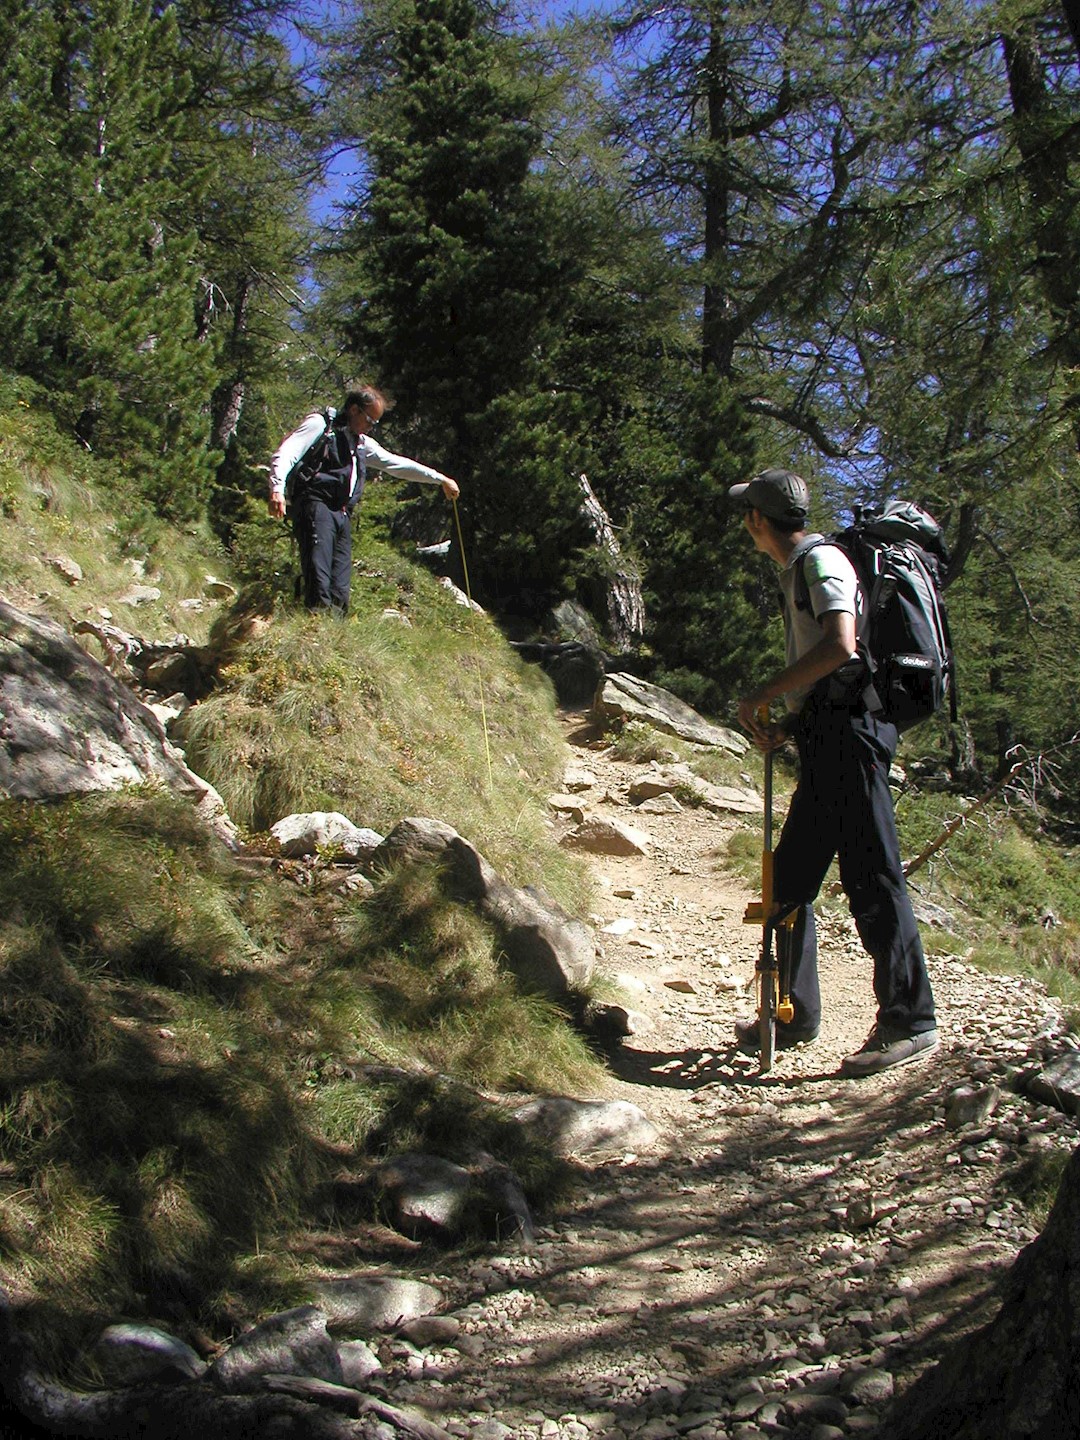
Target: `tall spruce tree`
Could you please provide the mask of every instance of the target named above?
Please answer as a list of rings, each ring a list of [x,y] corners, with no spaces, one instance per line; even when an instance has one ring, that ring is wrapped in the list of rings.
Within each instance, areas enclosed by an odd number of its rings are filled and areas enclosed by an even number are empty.
[[[536,79],[529,76],[522,43],[500,26],[498,14],[470,0],[395,0],[390,9],[362,17],[378,40],[368,81],[378,105],[359,110],[370,122],[364,146],[371,179],[354,202],[336,247],[336,279],[327,288],[328,306],[339,313],[348,348],[390,388],[406,420],[398,442],[459,479],[463,488],[461,515],[472,579],[492,603],[537,614],[568,587],[576,556],[587,537],[580,519],[575,474],[581,467],[549,360],[560,331],[568,293],[580,276],[580,260],[567,238],[559,197],[536,171],[539,148]]]
[[[645,559],[646,602],[651,619],[647,637],[655,656],[655,678],[709,713],[720,713],[729,699],[775,668],[778,659],[774,578],[760,564],[727,497],[728,487],[752,473],[754,449],[745,411],[730,385],[711,368],[702,371],[686,366],[677,393],[669,395],[663,411],[642,427],[641,444],[651,470],[637,507],[635,525]]]

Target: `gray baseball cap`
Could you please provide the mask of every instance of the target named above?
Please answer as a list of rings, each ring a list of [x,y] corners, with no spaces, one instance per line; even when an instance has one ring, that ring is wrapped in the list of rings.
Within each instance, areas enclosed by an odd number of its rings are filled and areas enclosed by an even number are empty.
[[[793,472],[783,469],[768,469],[756,475],[749,481],[730,487],[728,493],[731,500],[759,510],[772,519],[790,522],[805,520],[809,512],[810,500],[808,489],[803,479]]]

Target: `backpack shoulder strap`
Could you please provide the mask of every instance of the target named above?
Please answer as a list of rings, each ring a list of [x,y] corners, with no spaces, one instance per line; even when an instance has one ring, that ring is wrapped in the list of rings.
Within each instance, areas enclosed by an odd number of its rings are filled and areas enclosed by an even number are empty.
[[[797,608],[811,613],[809,586],[804,573],[804,561],[813,550],[821,546],[830,545],[841,551],[853,569],[862,600],[862,608],[856,607],[856,654],[831,675],[818,682],[821,693],[847,705],[858,698],[868,711],[880,710],[881,704],[873,682],[877,666],[869,644],[870,615],[879,580],[865,575],[856,553],[851,530],[817,538],[798,558],[795,597]]]
[[[323,433],[310,445],[301,462],[302,465],[313,460],[320,462],[325,456],[334,432],[334,423],[336,412],[331,408],[326,408],[318,412],[322,417],[324,425]]]
[[[812,551],[824,545],[837,545],[835,537],[820,536],[807,546],[795,562],[795,572],[796,576],[794,596],[794,602],[797,609],[804,611],[810,611],[811,607],[809,588],[805,575],[805,560]]]
[[[313,479],[329,452],[329,448],[334,435],[334,421],[337,411],[328,407],[316,412],[321,415],[324,425],[323,433],[309,445],[306,451],[295,463],[289,473],[286,483],[286,501],[289,505],[295,496]]]

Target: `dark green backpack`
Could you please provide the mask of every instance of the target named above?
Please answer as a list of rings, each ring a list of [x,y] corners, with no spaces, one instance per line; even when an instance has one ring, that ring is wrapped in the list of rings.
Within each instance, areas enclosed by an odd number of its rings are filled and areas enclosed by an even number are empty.
[[[328,407],[320,412],[324,421],[324,432],[294,465],[286,477],[285,492],[286,511],[291,513],[301,490],[321,470],[329,455],[334,435],[333,421],[337,412]]]
[[[891,501],[879,512],[857,509],[853,525],[817,542],[837,545],[851,561],[863,592],[864,605],[857,632],[858,655],[823,683],[832,699],[862,700],[868,710],[904,731],[934,715],[948,698],[952,721],[957,719],[954,657],[943,593],[949,559],[941,528],[931,515],[912,502]],[[800,557],[795,596],[798,608],[810,610],[810,599],[802,562],[813,546]]]

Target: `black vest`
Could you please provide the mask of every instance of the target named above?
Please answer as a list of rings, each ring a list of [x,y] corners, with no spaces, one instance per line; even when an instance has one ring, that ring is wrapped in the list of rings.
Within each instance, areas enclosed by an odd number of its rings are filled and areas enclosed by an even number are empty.
[[[301,500],[310,497],[320,500],[334,510],[347,510],[351,513],[360,502],[366,480],[366,464],[363,451],[357,448],[360,443],[352,434],[347,424],[334,421],[327,437],[321,437],[299,464],[304,467],[310,456],[315,460],[315,470],[307,479],[298,477],[297,498]],[[355,455],[355,481],[352,475]]]

